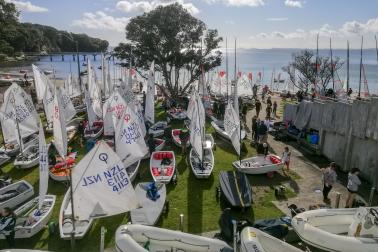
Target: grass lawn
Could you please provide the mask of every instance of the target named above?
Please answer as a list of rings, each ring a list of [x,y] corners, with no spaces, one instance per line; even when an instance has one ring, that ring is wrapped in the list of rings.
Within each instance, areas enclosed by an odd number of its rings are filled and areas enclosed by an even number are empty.
[[[201,233],[219,229],[218,222],[223,208],[227,207],[224,203],[216,201],[216,188],[219,184],[219,172],[223,170],[233,170],[231,163],[238,158],[230,144],[215,137],[217,147],[214,153],[215,159],[215,165],[212,176],[207,180],[199,180],[195,178],[186,160],[185,156],[181,155],[181,150],[169,143],[166,146],[165,150],[172,149],[176,152],[176,159],[178,175],[178,185],[168,184],[167,189],[167,198],[171,204],[167,215],[161,217],[158,225],[165,228],[178,229],[179,223],[179,215],[184,213],[184,231],[192,233]],[[276,173],[272,179],[264,175],[254,176],[248,176],[253,189],[253,207],[248,211],[243,213],[233,209],[234,218],[247,218],[252,221],[257,219],[278,217],[284,214],[270,202],[275,199],[273,187],[289,180],[280,173]],[[114,248],[114,235],[118,226],[130,221],[128,213],[101,219],[96,221],[85,238],[76,242],[76,251],[98,251],[100,243],[100,230],[103,225],[107,230],[105,241],[105,248]],[[68,251],[70,247],[70,241],[65,241],[59,238],[58,230],[51,236],[47,229],[30,239],[16,241],[16,248],[43,249],[53,251]],[[36,195],[38,192],[38,167],[26,170],[18,170],[14,168],[12,162],[2,167],[2,171],[10,176],[15,180],[25,179],[34,186]],[[63,183],[56,182],[50,179],[48,193],[58,196],[51,221],[57,224],[61,202],[68,187]],[[139,175],[135,182],[152,180],[149,169],[149,160],[142,160]],[[255,148],[250,147],[249,141],[245,140],[243,157],[250,156],[256,154]],[[85,155],[85,148],[81,148],[75,140],[71,146],[79,152],[79,160]],[[157,120],[165,119],[164,110],[157,109],[156,114]],[[172,122],[172,128],[183,128],[183,122]],[[207,123],[207,133],[215,133],[208,122]],[[288,191],[286,196],[291,197],[296,193]],[[0,249],[6,247],[6,243],[2,241],[0,245]]]

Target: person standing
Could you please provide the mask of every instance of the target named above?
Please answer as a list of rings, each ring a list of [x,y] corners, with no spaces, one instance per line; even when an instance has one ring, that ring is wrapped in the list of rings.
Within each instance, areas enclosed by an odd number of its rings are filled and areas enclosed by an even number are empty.
[[[277,115],[277,103],[278,102],[274,101],[272,107],[272,112],[275,119]]]
[[[185,154],[186,152],[187,147],[187,143],[189,140],[189,133],[187,129],[181,129],[179,136],[181,143],[182,150],[182,154]]]
[[[247,104],[244,104],[242,107],[242,114],[244,123],[246,123],[246,118],[248,110],[248,108]]]
[[[284,164],[286,167],[287,171],[289,171],[290,167],[290,163],[291,153],[288,146],[287,145],[284,149],[284,152],[282,153],[282,157],[281,159]]]
[[[348,174],[348,178],[347,189],[349,193],[348,192],[348,197],[346,203],[346,208],[350,208],[353,206],[353,202],[355,197],[358,192],[358,189],[361,184],[361,182],[358,176],[358,175],[360,171],[358,168],[352,168],[350,172]]]
[[[261,108],[261,103],[257,98],[255,104],[256,116],[259,117],[259,115]]]
[[[266,102],[268,106],[272,106],[272,103],[271,98],[269,95],[267,98],[267,102]]]
[[[258,142],[259,132],[259,128],[260,122],[259,118],[256,117],[256,122],[255,126],[253,130],[253,137],[254,135],[253,139],[256,144]]]
[[[256,131],[255,133],[257,126],[257,117],[256,115],[252,117],[251,132],[252,130],[252,140],[256,139],[255,138]]]
[[[8,207],[5,207],[2,212],[2,216],[0,219],[0,233],[4,234],[5,237],[8,244],[10,248],[13,248],[15,244],[15,230],[16,220],[16,216],[12,210]]]
[[[260,121],[260,123],[258,127],[259,143],[266,143],[267,141],[267,135],[268,129],[264,122],[265,121]]]
[[[329,167],[326,168],[322,170],[323,176],[323,200],[329,202],[330,200],[328,197],[328,195],[337,179],[336,166],[335,162],[332,162]]]
[[[254,84],[252,88],[253,96],[254,99],[258,98],[257,97],[257,92],[258,88],[256,84]]]
[[[266,108],[266,120],[270,121],[271,117],[272,108],[268,103],[268,106]]]

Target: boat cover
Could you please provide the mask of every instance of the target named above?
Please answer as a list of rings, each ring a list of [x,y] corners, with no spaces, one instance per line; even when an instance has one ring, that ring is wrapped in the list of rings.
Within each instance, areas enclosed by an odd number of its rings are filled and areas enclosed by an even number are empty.
[[[240,172],[232,171],[222,171],[219,176],[221,189],[228,202],[234,207],[250,207],[252,203],[252,190],[249,182],[245,174]]]

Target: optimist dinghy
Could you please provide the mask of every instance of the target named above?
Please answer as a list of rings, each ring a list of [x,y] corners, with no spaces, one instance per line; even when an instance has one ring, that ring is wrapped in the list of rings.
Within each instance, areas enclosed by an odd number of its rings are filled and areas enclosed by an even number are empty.
[[[245,227],[241,233],[241,239],[240,252],[257,252],[255,251],[262,252],[304,252],[297,248],[266,233],[252,227]]]
[[[373,207],[369,208],[363,207],[358,208],[338,209],[320,209],[301,213],[295,216],[292,220],[292,227],[301,239],[303,241],[313,246],[326,251],[335,252],[354,252],[358,251],[369,252],[374,252],[378,251],[378,207]]]
[[[232,207],[240,207],[242,208],[249,207],[252,205],[252,190],[249,182],[245,174],[237,172],[227,171],[221,171],[219,175],[220,185],[223,194]]]
[[[276,155],[270,154],[266,156],[262,155],[261,155],[241,160],[241,162],[239,161],[235,161],[233,162],[233,166],[240,172],[248,174],[262,174],[272,172],[274,172],[282,168],[284,164],[282,162],[280,157]]]
[[[161,121],[157,122],[149,127],[148,133],[153,135],[153,137],[159,137],[164,135],[164,130],[168,127],[168,123],[165,121]]]
[[[153,178],[155,182],[169,183],[171,180],[175,172],[175,157],[174,152],[170,151],[157,151],[152,153],[150,160],[150,170]]]
[[[226,140],[227,140],[231,141],[230,137],[225,130],[224,126],[224,122],[219,120],[215,121],[212,121],[211,124],[214,129],[215,130],[217,135],[218,135]],[[244,139],[246,137],[246,133],[245,130],[241,130],[240,135],[241,135],[241,139]]]
[[[182,232],[155,227],[147,226],[136,224],[132,224],[128,225],[123,225],[118,228],[116,232],[116,236],[115,240],[117,252],[141,252],[176,251],[199,252],[205,251],[208,252],[229,252],[233,251],[232,248],[223,241]],[[144,244],[149,243],[148,249],[144,249]]]
[[[165,205],[166,195],[166,188],[165,184],[152,182],[153,183],[141,183],[137,184],[135,188],[135,192],[140,203],[142,207],[137,209],[131,210],[130,214],[131,216],[131,220],[133,224],[139,224],[153,226],[158,220],[163,210]]]
[[[185,111],[186,110],[173,108],[168,111],[167,112],[168,116],[174,120],[183,120],[187,118],[187,112]]]
[[[83,119],[81,118],[75,118],[68,122],[67,121],[66,127],[66,131],[69,132],[77,129],[79,125]],[[46,128],[46,133],[48,133],[52,134],[53,132],[53,125],[51,122]]]
[[[198,178],[206,178],[210,177],[211,174],[214,167],[214,159],[213,150],[210,148],[203,148],[203,161],[200,160],[199,157],[194,148],[192,148],[190,152],[190,164],[193,172],[197,179]]]
[[[65,240],[67,240],[71,239],[71,234],[73,230],[72,214],[71,201],[70,192],[70,188],[69,188],[66,193],[62,202],[59,215],[59,227],[60,237]],[[75,218],[75,233],[74,235],[75,239],[82,239],[86,234],[90,228],[92,224],[93,220],[93,218],[83,219],[79,219]]]
[[[163,149],[165,146],[166,141],[163,139],[158,138],[154,138],[155,151],[159,151],[163,150]],[[145,157],[142,159],[146,159],[150,157],[150,153],[147,153]]]
[[[42,208],[38,209],[39,196],[31,200],[14,211],[17,216],[15,230],[15,238],[18,239],[25,238],[29,238],[33,236],[43,229],[47,225],[52,213],[53,208],[55,204],[56,196],[54,195],[46,195],[44,198]],[[2,234],[0,234],[0,239],[5,239],[5,236]]]
[[[34,190],[32,186],[26,181],[24,180],[20,180],[22,181],[19,181],[4,187],[0,189],[0,209],[2,209],[6,207],[13,208],[17,207],[18,206],[26,201],[33,196],[34,192]]]
[[[68,181],[71,169],[75,166],[76,152],[72,153],[71,153],[64,159],[58,156],[57,156],[56,160],[57,160],[56,164],[51,166],[49,169],[49,174],[52,179],[56,181]]]
[[[22,152],[18,155],[17,156],[14,162],[14,167],[21,169],[25,169],[34,167],[34,166],[38,165],[39,161],[39,149],[38,144],[34,145],[30,145],[29,147],[25,148],[23,152]]]

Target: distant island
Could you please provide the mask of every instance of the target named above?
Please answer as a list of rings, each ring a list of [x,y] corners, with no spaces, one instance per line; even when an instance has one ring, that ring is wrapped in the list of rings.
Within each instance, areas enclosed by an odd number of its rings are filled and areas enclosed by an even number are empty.
[[[42,54],[62,52],[76,52],[76,41],[78,42],[79,52],[97,52],[106,51],[109,45],[108,41],[96,38],[92,38],[85,34],[76,34],[65,31],[58,30],[52,27],[38,24],[24,23],[20,23],[18,18],[19,13],[14,5],[3,0],[0,0],[0,61],[6,60],[10,57],[17,57],[21,56],[25,53],[38,53]]]

